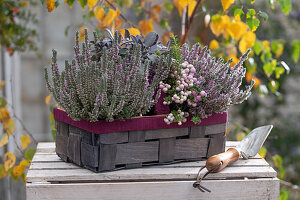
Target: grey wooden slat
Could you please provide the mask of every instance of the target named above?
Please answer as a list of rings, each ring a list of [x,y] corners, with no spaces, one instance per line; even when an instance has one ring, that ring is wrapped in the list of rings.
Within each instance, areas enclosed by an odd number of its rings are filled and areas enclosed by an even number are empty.
[[[190,127],[190,131],[189,136],[191,138],[197,138],[201,137],[204,138],[205,136],[205,126],[197,126],[193,127]]]
[[[174,161],[174,154],[175,142],[175,138],[164,138],[159,140],[159,161],[160,163]]]
[[[58,121],[58,128],[59,126],[58,130],[58,134],[66,136],[68,136],[69,130],[69,125],[63,122]]]
[[[140,130],[136,131],[129,131],[128,140],[129,143],[140,142],[144,142],[145,140],[145,132],[147,131],[143,130]],[[129,163],[125,165],[127,166],[125,166],[127,169],[138,168],[142,167],[142,162],[138,162],[136,163]]]
[[[117,149],[116,164],[127,164],[143,162],[158,161],[158,150],[159,142],[157,141],[153,141],[149,142],[141,142],[133,143],[117,144]]]
[[[225,151],[225,133],[220,133],[218,134],[210,135],[210,140],[207,152],[207,157],[209,157],[220,153]]]
[[[82,129],[76,127],[71,125],[69,125],[69,133],[80,134],[81,134],[82,130]]]
[[[128,142],[138,142],[145,141],[145,136],[146,130],[140,130],[136,131],[129,131],[128,140]]]
[[[162,129],[146,130],[145,139],[146,140],[158,139],[165,138],[175,137],[188,135],[189,131],[188,128],[171,128],[169,129]]]
[[[111,145],[105,144],[101,144],[100,147],[99,165],[99,171],[102,171],[111,170],[115,168],[115,164],[117,149],[116,144],[109,144]]]
[[[81,149],[80,151],[81,145],[81,135],[79,134],[75,134],[71,132],[70,134],[69,132],[68,145],[67,143],[68,149],[68,156],[75,164],[80,165],[81,165]]]
[[[216,134],[221,133],[225,133],[226,131],[226,125],[228,124],[224,123],[221,123],[223,124],[217,124],[205,126],[205,135]]]
[[[57,134],[56,137],[56,152],[60,154],[64,154],[63,155],[67,156],[67,151],[68,151],[67,149],[68,137],[63,135]]]
[[[89,144],[82,142],[81,143],[81,160],[83,165],[93,167],[98,167],[99,163],[98,161],[99,153],[99,146],[93,146]]]
[[[175,151],[174,156],[175,154],[175,159],[191,159],[205,157],[207,153],[207,149],[209,140],[209,138],[194,138],[190,139],[184,139],[176,140],[175,145]]]
[[[124,132],[116,132],[104,134],[99,134],[100,145],[101,144],[112,144],[128,142],[128,131]]]

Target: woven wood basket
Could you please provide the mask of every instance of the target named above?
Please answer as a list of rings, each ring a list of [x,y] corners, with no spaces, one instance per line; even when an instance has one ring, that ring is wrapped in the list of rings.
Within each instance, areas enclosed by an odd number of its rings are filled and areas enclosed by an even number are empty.
[[[208,118],[202,120],[201,124],[196,127],[193,123],[187,122],[180,126],[175,124],[171,125],[166,125],[163,121],[164,116],[143,117],[122,121],[116,121],[112,122],[100,121],[93,123],[82,120],[80,121],[74,121],[62,110],[55,108],[54,111],[57,133],[56,138],[56,152],[59,157],[66,162],[71,162],[96,172],[111,171],[126,168],[135,168],[152,165],[163,164],[170,164],[178,162],[202,160],[219,153],[224,152],[225,148],[225,135],[227,120],[227,113],[215,114]]]

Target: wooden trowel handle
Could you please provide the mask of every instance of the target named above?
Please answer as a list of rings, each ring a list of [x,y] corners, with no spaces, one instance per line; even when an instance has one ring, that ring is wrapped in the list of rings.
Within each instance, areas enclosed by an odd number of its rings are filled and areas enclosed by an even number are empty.
[[[238,150],[237,150],[234,148],[229,148],[226,152],[215,155],[209,158],[208,159],[206,162],[206,166],[207,170],[209,170],[213,168],[219,164],[221,161],[222,163],[223,164],[212,172],[218,172],[225,168],[228,165],[238,160],[240,155],[239,154]]]

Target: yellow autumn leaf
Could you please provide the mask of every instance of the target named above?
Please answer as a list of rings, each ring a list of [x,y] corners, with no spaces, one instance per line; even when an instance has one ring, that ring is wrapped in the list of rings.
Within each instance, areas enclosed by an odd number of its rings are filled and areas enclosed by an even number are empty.
[[[284,46],[282,45],[280,45],[275,53],[276,58],[278,58],[283,54]]]
[[[89,33],[89,29],[86,27],[81,27],[79,30],[79,36],[78,40],[81,41],[85,39],[85,30],[86,28]],[[47,104],[46,100],[47,100],[46,98],[45,100],[46,104]],[[49,96],[45,97],[47,98]],[[49,101],[50,103],[50,100]]]
[[[180,15],[181,16],[182,16],[182,12],[184,8],[188,6],[188,16],[190,17],[192,15],[193,11],[194,10],[197,3],[197,1],[195,0],[173,0],[174,5],[176,6]]]
[[[209,47],[211,50],[218,49],[219,48],[219,44],[216,40],[212,40],[209,45]]]
[[[261,80],[255,76],[254,77],[251,73],[247,72],[246,73],[245,77],[248,83],[250,83],[253,79],[255,82],[253,87],[256,88],[257,87],[261,84]]]
[[[30,137],[27,135],[21,135],[20,138],[21,143],[23,151],[25,149],[30,145],[31,141]]]
[[[127,30],[129,31],[130,35],[132,35],[137,36],[135,35],[140,35],[140,31],[138,29],[134,28],[128,28]],[[125,36],[125,29],[121,29],[119,32],[124,36]]]
[[[229,35],[227,31],[228,25],[230,23],[230,19],[229,16],[225,15],[223,16],[217,16],[219,17],[214,16],[213,15],[212,20],[210,24],[210,28],[214,35],[219,36],[220,36],[222,33],[225,38],[228,38],[228,34]]]
[[[232,59],[232,61],[230,65],[230,68],[236,65],[239,61],[239,59],[235,56],[228,56],[227,59],[228,61],[231,57]]]
[[[4,165],[5,171],[7,171],[14,166],[16,159],[15,155],[11,153],[7,152],[6,154],[5,152],[4,159]]]
[[[29,166],[30,164],[30,162],[26,160],[22,160],[19,165],[25,167]]]
[[[264,146],[262,147],[261,148],[258,153],[262,158],[265,158],[267,151],[267,150]]]
[[[87,4],[89,8],[90,12],[92,9],[95,5],[96,5],[98,0],[87,0]]]
[[[139,22],[138,25],[139,28],[144,36],[148,34],[148,33],[153,31],[154,30],[153,25],[153,24],[152,20],[143,20]]]
[[[47,0],[47,6],[48,12],[50,12],[54,9],[55,5],[55,0]]]
[[[246,138],[246,133],[244,132],[239,132],[236,136],[236,140],[239,141],[241,141],[245,136]]]
[[[244,35],[240,41],[239,45],[239,49],[241,53],[244,53],[250,48],[254,45],[256,39],[256,35],[252,32],[250,31],[245,34]]]
[[[13,176],[16,177],[21,176],[19,175],[23,174],[26,168],[25,168],[21,166],[15,166],[13,169]]]
[[[4,133],[1,138],[0,141],[0,147],[1,147],[7,144],[8,142],[8,138],[9,138],[7,134],[5,133]]]
[[[263,47],[266,49],[264,50],[270,51],[271,50],[270,46],[270,42],[266,40],[262,41]]]
[[[221,0],[222,6],[223,6],[223,10],[225,11],[233,4],[235,0]]]
[[[51,95],[49,95],[45,98],[45,102],[48,106],[51,100]]]
[[[99,6],[97,6],[94,8],[94,12],[95,16],[99,23],[102,22],[103,19],[105,15],[105,11],[103,7]]]
[[[117,15],[117,12],[115,10],[111,9],[109,9],[108,13],[107,13],[102,22],[104,24],[102,25],[106,27],[109,26],[111,24]]]
[[[0,90],[2,90],[5,84],[5,81],[3,79],[0,83]]]
[[[245,23],[240,21],[235,21],[237,22],[232,22],[228,24],[228,32],[231,37],[236,40],[240,40],[240,39],[247,31],[248,27]]]
[[[0,164],[0,179],[6,176],[7,172],[6,172],[3,164]]]
[[[10,119],[10,115],[8,109],[5,107],[1,108],[0,109],[0,122],[2,122],[3,123],[9,119]]]
[[[12,133],[13,133],[15,129],[15,124],[14,122],[11,118],[3,122],[3,131],[7,133],[9,137]]]

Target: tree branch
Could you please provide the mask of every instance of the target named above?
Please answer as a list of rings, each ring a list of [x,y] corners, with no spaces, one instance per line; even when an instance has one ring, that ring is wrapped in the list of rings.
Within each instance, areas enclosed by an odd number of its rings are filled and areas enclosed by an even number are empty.
[[[196,5],[193,11],[191,16],[188,20],[187,26],[186,26],[184,35],[182,37],[180,43],[181,47],[185,42],[187,37],[192,23],[196,13],[196,11],[202,0],[198,0]],[[188,11],[187,9],[187,13],[188,15]]]
[[[136,26],[131,23],[120,11],[120,17],[127,23],[134,28],[136,28]],[[105,0],[106,3],[111,7],[116,10],[117,8],[110,2],[108,1],[110,0]]]

